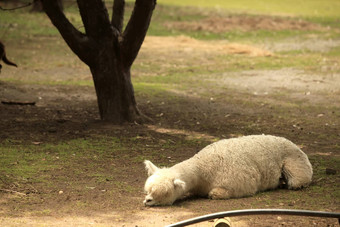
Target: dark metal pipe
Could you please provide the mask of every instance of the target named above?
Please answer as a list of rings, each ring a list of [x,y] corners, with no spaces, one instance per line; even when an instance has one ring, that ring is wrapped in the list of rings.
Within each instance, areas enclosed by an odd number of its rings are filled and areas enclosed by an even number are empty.
[[[244,210],[238,210],[230,211],[215,213],[197,217],[172,224],[171,224],[165,227],[180,227],[189,225],[209,220],[219,218],[239,216],[248,215],[286,215],[305,216],[316,217],[335,218],[340,219],[340,213],[331,212],[315,211],[303,210],[281,209],[248,209]]]

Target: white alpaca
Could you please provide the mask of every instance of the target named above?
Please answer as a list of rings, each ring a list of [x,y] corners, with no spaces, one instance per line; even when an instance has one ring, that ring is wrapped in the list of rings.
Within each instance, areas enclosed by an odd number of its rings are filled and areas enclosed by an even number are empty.
[[[159,168],[147,160],[144,163],[149,176],[145,184],[145,191],[147,194],[144,201],[145,206],[162,205],[171,205],[176,200],[188,194],[203,196],[207,196],[212,199],[224,199],[254,195],[257,192],[276,188],[280,185],[280,181],[284,178],[288,189],[296,189],[309,185],[312,179],[312,167],[306,154],[300,150],[297,146],[285,138],[266,135],[256,135],[238,138],[221,140],[207,146],[191,158],[175,165],[170,168]]]

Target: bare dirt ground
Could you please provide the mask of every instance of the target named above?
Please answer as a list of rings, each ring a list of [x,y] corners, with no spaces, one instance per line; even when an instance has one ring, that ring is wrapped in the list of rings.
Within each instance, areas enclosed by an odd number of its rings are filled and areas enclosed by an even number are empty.
[[[117,150],[114,155],[109,154],[103,159],[76,159],[70,166],[40,173],[47,176],[52,185],[28,179],[9,180],[5,175],[1,179],[7,189],[25,194],[0,192],[0,225],[8,226],[162,226],[196,216],[225,210],[259,208],[282,208],[340,211],[339,198],[326,198],[324,188],[330,191],[339,191],[339,165],[328,158],[339,157],[340,75],[333,73],[312,74],[299,69],[286,68],[275,70],[246,70],[238,72],[219,73],[215,75],[198,75],[197,79],[212,86],[185,90],[174,87],[165,91],[163,95],[147,95],[137,91],[137,97],[140,109],[156,121],[145,125],[131,124],[115,126],[99,121],[94,90],[91,86],[25,84],[9,82],[0,82],[0,101],[36,102],[36,105],[14,105],[0,104],[0,140],[14,145],[19,144],[35,145],[65,142],[75,139],[81,139],[94,141],[98,138],[118,137],[130,150]],[[286,137],[297,143],[310,156],[317,177],[310,188],[297,191],[277,190],[258,194],[253,197],[220,201],[214,201],[203,198],[195,198],[179,202],[171,207],[148,208],[143,206],[143,184],[146,178],[142,160],[135,160],[139,155],[148,156],[156,163],[171,165],[190,157],[207,144],[217,138],[227,138],[259,133],[272,134]],[[184,59],[202,57],[203,61],[215,54],[242,54],[254,57],[273,56],[276,49],[265,48],[222,42],[199,41],[181,35],[180,37],[150,37],[146,39],[141,56],[151,55],[148,60],[155,58],[159,60],[180,62]],[[89,79],[90,75],[86,68],[75,64],[75,67],[62,65],[58,69],[38,67],[34,70],[28,67],[15,69],[9,68],[4,69],[0,77],[6,79],[17,76],[22,79],[48,75],[52,81],[83,79]],[[233,226],[339,226],[337,220],[318,218],[299,218],[288,216],[255,216],[231,218]],[[108,176],[106,180],[99,182],[88,174],[100,169]],[[339,40],[325,42],[318,45],[320,49],[338,46]],[[336,175],[324,175],[325,165],[338,171]],[[301,22],[288,22],[299,29],[312,27]],[[206,222],[195,226],[212,226],[212,222]],[[298,46],[293,41],[284,45]],[[271,25],[276,28],[280,20]],[[56,155],[55,162],[59,163]]]
[[[143,45],[144,51],[154,52],[160,55],[167,53],[167,55],[172,52],[176,52],[179,57],[183,58],[188,57],[187,55],[191,56],[196,55],[209,54],[213,55],[220,54],[241,54],[251,56],[271,56],[274,54],[269,51],[253,46],[242,44],[236,43],[232,43],[225,41],[203,41],[192,38],[185,36],[178,36],[174,37],[147,37]]]
[[[283,30],[312,30],[325,31],[331,28],[321,26],[313,23],[302,20],[298,20],[293,18],[289,19],[280,17],[260,16],[262,17],[255,16],[245,15],[231,15],[227,16],[222,16],[224,17],[217,16],[205,18],[204,20],[198,21],[169,22],[164,25],[170,29],[174,27],[184,30],[191,30],[195,31],[199,30],[212,32],[217,33],[232,31],[237,30],[245,31],[266,30],[278,31]]]

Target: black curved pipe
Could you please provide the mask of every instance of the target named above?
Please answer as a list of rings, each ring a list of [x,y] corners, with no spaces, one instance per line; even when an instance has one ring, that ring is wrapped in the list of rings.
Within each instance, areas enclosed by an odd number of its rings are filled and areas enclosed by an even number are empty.
[[[281,209],[248,209],[244,210],[238,210],[230,211],[215,213],[197,217],[172,224],[171,224],[165,227],[180,227],[189,225],[209,220],[219,218],[239,216],[246,215],[288,215],[303,216],[318,217],[333,218],[337,218],[340,222],[340,213],[330,212],[315,211],[303,210]]]

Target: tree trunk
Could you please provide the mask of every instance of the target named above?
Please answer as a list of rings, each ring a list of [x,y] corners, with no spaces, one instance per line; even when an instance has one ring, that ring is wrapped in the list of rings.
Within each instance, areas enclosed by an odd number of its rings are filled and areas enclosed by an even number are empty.
[[[33,0],[32,8],[31,11],[34,12],[43,12],[42,2],[39,0]]]
[[[140,115],[137,106],[134,94],[133,86],[131,82],[130,68],[125,68],[123,62],[116,55],[115,51],[107,51],[104,58],[99,58],[94,65],[90,67],[94,82],[99,110],[100,116],[102,120],[115,123],[128,122],[134,122]]]
[[[156,4],[156,0],[135,0],[135,5],[128,23],[124,31],[123,30],[124,12],[125,0],[114,0],[112,12],[112,19],[110,20],[105,4],[104,0],[77,0],[79,10],[85,29],[85,33],[81,32],[70,22],[62,11],[62,7],[55,1],[45,0],[41,0],[45,11],[64,39],[73,52],[85,63],[89,66],[93,77],[98,103],[99,110],[101,119],[115,123],[132,122],[139,119],[141,116],[138,110],[131,81],[130,69],[138,53],[143,42],[150,23],[152,14]]]
[[[121,72],[118,66],[113,66],[109,71],[103,70],[99,68],[91,68],[91,70],[95,86],[100,116],[102,120],[111,122],[116,123],[126,122],[126,121],[130,122],[135,121],[139,114],[139,112],[137,108],[132,84],[129,78],[131,72]],[[112,80],[108,80],[104,77],[116,78]]]

